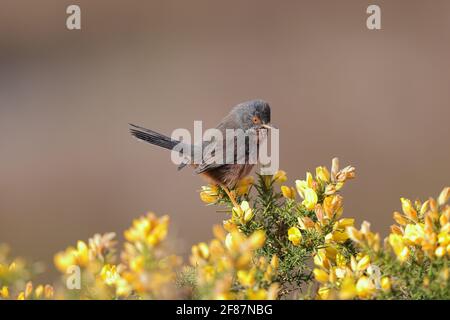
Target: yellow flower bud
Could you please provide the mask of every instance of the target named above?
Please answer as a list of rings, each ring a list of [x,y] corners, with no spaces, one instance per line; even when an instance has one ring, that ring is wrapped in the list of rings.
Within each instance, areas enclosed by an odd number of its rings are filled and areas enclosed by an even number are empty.
[[[30,282],[26,282],[28,283],[26,284],[24,293],[25,297],[26,298],[30,297],[32,293],[33,289],[33,285],[31,281]]]
[[[403,235],[403,230],[397,225],[392,225],[390,228],[392,233],[400,235]]]
[[[286,186],[281,186],[281,191],[284,197],[288,199],[295,199],[296,196],[294,188]]]
[[[235,249],[234,240],[233,242],[233,237],[232,233],[231,233],[227,234],[227,235],[225,239],[225,246],[226,246],[228,250],[233,251],[231,250]]]
[[[442,205],[446,204],[450,197],[450,187],[447,187],[443,189],[438,198],[438,203],[440,206],[444,206]]]
[[[44,295],[46,299],[50,299],[52,298],[54,294],[54,290],[52,286],[48,285],[47,284],[44,288]]]
[[[421,206],[420,211],[420,215],[422,216],[427,212],[429,205],[429,200],[425,201]]]
[[[41,285],[39,285],[35,290],[35,296],[37,299],[41,298],[41,295],[42,297],[44,291],[44,287]]]
[[[278,183],[282,183],[286,181],[287,181],[287,176],[285,171],[281,170],[280,170],[276,172],[273,177],[273,180]]]
[[[202,242],[198,244],[199,253],[200,255],[203,259],[208,259],[209,255],[209,249],[207,244],[203,242]]]
[[[89,261],[89,253],[87,244],[83,241],[78,241],[77,244],[77,264],[82,267],[87,265]]]
[[[398,212],[394,212],[393,214],[393,218],[398,224],[403,226],[407,224],[408,222],[408,221],[403,215]]]

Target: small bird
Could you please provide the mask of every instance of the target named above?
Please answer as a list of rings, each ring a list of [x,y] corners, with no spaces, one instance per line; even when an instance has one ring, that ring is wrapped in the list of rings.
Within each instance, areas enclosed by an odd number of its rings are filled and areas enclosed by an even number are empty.
[[[179,165],[179,171],[187,165],[193,166],[196,174],[204,175],[210,183],[220,186],[226,193],[235,207],[239,207],[236,200],[229,190],[229,188],[233,188],[240,179],[249,174],[254,164],[250,160],[254,155],[255,149],[249,148],[249,142],[252,137],[256,137],[255,140],[258,148],[265,136],[259,134],[262,130],[266,130],[274,128],[270,123],[271,117],[271,112],[269,104],[262,100],[251,100],[237,105],[222,120],[216,127],[223,135],[223,140],[221,145],[225,148],[227,145],[227,139],[234,139],[233,159],[232,163],[217,162],[214,156],[214,151],[218,142],[213,139],[210,141],[201,141],[201,158],[199,162],[194,161],[194,153],[199,150],[199,143],[195,144],[184,145],[184,150],[189,150],[186,161]],[[131,124],[130,130],[132,135],[140,140],[171,150],[184,143],[148,129]],[[226,133],[227,129],[233,129],[244,133],[246,142],[243,146],[237,143],[237,136],[228,137]],[[238,148],[245,148],[243,152],[238,152]],[[230,152],[230,150],[225,150],[225,153]]]

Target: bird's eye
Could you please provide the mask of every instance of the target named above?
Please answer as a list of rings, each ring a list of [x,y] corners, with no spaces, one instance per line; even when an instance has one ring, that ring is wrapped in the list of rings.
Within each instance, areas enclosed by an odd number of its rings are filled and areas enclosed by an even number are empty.
[[[252,119],[253,123],[256,124],[260,123],[260,119],[256,116],[255,115]]]

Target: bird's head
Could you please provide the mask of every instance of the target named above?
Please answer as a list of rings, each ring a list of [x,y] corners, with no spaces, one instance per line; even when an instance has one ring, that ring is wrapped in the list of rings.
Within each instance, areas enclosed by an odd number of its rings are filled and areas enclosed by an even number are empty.
[[[252,100],[245,102],[241,103],[234,107],[231,113],[235,113],[237,119],[240,123],[240,127],[244,130],[255,129],[259,129],[263,128],[270,129],[274,127],[270,124],[271,118],[271,111],[270,107],[268,103],[262,100]]]

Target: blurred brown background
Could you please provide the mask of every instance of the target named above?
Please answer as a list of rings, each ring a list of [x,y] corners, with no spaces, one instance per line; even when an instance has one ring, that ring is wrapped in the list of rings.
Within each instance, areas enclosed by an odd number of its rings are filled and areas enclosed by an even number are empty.
[[[188,170],[178,172],[171,162],[169,153],[157,148],[138,143],[128,135],[127,122],[134,122],[168,134],[176,127],[192,128],[193,120],[205,120],[205,127],[213,127],[235,103],[259,97],[272,103],[273,121],[281,128],[281,165],[291,179],[304,177],[304,173],[318,165],[329,165],[333,156],[340,157],[342,165],[351,164],[357,168],[357,179],[345,186],[345,215],[357,217],[358,226],[364,219],[371,221],[374,228],[385,235],[391,222],[391,213],[399,208],[399,197],[421,198],[438,194],[450,181],[449,122],[450,112],[450,1],[424,1],[355,1],[195,0],[49,1],[1,0],[0,5],[0,241],[10,243],[17,254],[51,263],[53,254],[80,239],[85,239],[97,232],[115,231],[121,236],[134,218],[150,210],[172,216],[172,236],[179,239],[179,251],[185,254],[193,243],[211,238],[211,225],[221,222],[224,216],[201,204],[197,192],[203,182]],[[65,29],[66,6],[77,3],[82,9],[82,31],[69,31]],[[366,9],[369,4],[379,4],[382,10],[382,31],[369,31],[366,27]]]

